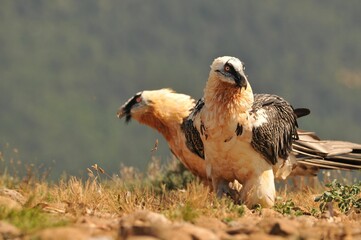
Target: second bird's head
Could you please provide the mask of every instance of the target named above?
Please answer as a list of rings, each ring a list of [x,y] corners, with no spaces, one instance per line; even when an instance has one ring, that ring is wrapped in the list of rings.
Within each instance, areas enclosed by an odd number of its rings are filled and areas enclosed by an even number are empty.
[[[130,98],[118,109],[117,114],[117,118],[125,118],[126,122],[128,122],[133,118],[138,121],[149,125],[151,120],[162,120],[167,121],[174,120],[176,121],[185,117],[189,115],[189,110],[195,105],[194,100],[189,96],[184,94],[180,94],[175,92],[171,89],[167,88],[156,90],[145,90],[136,94]]]
[[[222,56],[224,57],[219,57],[214,60],[211,66],[211,69],[210,76],[215,76],[220,80],[223,82],[231,84],[236,86],[240,88],[244,88],[247,89],[248,83],[247,77],[245,73],[245,68],[244,63],[237,58],[236,57],[226,56]]]
[[[121,118],[125,117],[126,122],[128,123],[136,113],[142,114],[142,112],[144,112],[148,105],[147,101],[142,94],[143,94],[143,92],[139,92],[130,98],[118,109],[117,113],[117,117],[121,119]]]

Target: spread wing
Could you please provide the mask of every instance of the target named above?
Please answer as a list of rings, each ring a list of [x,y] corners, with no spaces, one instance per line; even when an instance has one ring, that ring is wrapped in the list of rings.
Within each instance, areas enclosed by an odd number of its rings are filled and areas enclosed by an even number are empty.
[[[292,149],[292,144],[294,140],[298,139],[297,128],[298,126],[296,121],[297,117],[291,105],[281,97],[269,94],[254,94],[254,102],[250,114],[255,120],[253,127],[251,144],[256,151],[263,155],[263,156],[270,164],[276,164],[278,158],[287,159]]]
[[[200,134],[194,124],[195,117],[199,114],[204,105],[204,100],[203,98],[198,100],[198,101],[192,110],[189,116],[183,120],[181,127],[185,135],[186,140],[186,144],[189,149],[203,159],[205,158],[204,155],[204,148],[203,143],[201,139]]]

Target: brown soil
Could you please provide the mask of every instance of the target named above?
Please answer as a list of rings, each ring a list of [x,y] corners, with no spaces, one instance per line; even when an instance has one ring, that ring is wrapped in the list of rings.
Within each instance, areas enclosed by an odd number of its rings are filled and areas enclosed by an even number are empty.
[[[223,221],[216,218],[200,216],[190,222],[180,221],[172,221],[161,214],[145,210],[140,210],[130,214],[127,214],[121,217],[113,215],[100,215],[95,213],[87,214],[74,218],[74,216],[68,215],[74,220],[70,225],[63,227],[56,227],[40,230],[26,234],[10,224],[0,220],[0,239],[75,239],[97,239],[101,240],[116,239],[144,240],[157,239],[177,239],[188,240],[197,239],[201,240],[222,239],[338,239],[361,239],[361,215],[353,213],[348,215],[342,215],[331,217],[326,215],[320,218],[316,218],[309,215],[297,216],[284,216],[274,210],[268,209],[263,209],[260,211],[251,211],[246,209],[244,216],[238,218],[230,221]],[[48,205],[43,209],[54,217],[66,217],[67,213],[60,211],[59,208]],[[8,205],[16,208],[20,207],[9,199]],[[1,199],[4,201],[5,197]]]

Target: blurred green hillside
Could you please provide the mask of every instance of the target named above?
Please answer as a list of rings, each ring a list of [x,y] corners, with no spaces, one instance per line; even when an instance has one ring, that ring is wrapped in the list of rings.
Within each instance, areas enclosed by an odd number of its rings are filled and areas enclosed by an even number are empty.
[[[63,172],[80,175],[93,163],[97,163],[111,173],[116,173],[122,163],[144,169],[152,154],[165,160],[171,156],[165,141],[154,131],[133,121],[127,126],[115,117],[116,110],[123,102],[140,90],[167,87],[189,94],[197,98],[201,97],[211,62],[216,56],[231,55],[241,58],[246,64],[246,70],[255,92],[280,94],[297,107],[309,107],[313,114],[299,121],[302,128],[315,131],[323,138],[348,140],[361,142],[361,17],[361,1],[354,0],[346,1],[288,1],[284,0],[266,1],[150,1],[128,0],[124,1],[16,0],[2,0],[0,10],[0,150],[4,155],[4,159],[12,157],[31,163],[44,163],[52,168],[52,177],[57,177]],[[159,150],[155,153],[150,152],[156,138],[160,139]],[[13,148],[18,149],[18,153],[12,153]]]

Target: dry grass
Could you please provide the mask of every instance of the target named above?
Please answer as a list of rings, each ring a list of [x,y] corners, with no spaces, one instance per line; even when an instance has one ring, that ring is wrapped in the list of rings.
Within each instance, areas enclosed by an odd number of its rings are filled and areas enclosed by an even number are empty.
[[[179,164],[174,161],[163,167],[155,160],[150,165],[147,173],[143,174],[132,167],[122,167],[118,175],[111,176],[98,165],[90,166],[87,170],[89,176],[86,180],[73,177],[64,178],[55,183],[50,183],[44,179],[44,174],[39,174],[35,168],[27,168],[25,177],[18,177],[21,175],[12,175],[6,167],[0,176],[0,187],[13,189],[22,194],[25,200],[22,204],[22,209],[31,211],[36,209],[42,212],[60,215],[61,222],[54,222],[53,226],[73,223],[83,216],[94,216],[100,218],[112,218],[116,219],[139,210],[147,210],[164,214],[168,219],[192,222],[199,217],[212,217],[227,222],[249,215],[258,216],[262,215],[260,209],[248,210],[245,206],[236,204],[228,198],[218,199],[209,190],[207,186],[205,186],[196,179],[190,177],[187,181],[183,180],[188,177],[188,173],[179,168]],[[285,185],[279,188],[276,210],[291,215],[313,215],[319,218],[323,216],[317,211],[319,204],[314,201],[314,197],[321,194],[325,188],[323,184],[314,179],[300,186]],[[40,217],[39,223],[30,226],[35,229],[49,226],[40,224],[45,218]],[[1,218],[10,221],[6,216],[0,214]],[[275,216],[280,214],[274,211]],[[298,184],[302,182],[297,180]],[[27,231],[32,229],[24,229]]]

